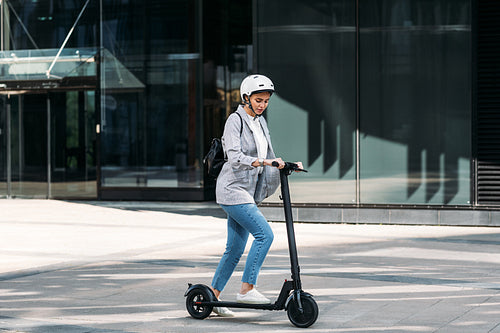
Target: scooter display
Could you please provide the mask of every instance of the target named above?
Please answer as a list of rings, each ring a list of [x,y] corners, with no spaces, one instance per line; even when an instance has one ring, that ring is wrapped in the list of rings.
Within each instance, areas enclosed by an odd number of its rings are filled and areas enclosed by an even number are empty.
[[[291,269],[291,280],[285,280],[280,293],[275,303],[267,304],[250,304],[234,302],[219,301],[210,287],[203,284],[188,284],[188,288],[185,294],[187,310],[192,317],[196,319],[204,319],[208,317],[214,307],[243,308],[267,310],[286,310],[290,322],[297,327],[306,328],[314,324],[317,319],[319,313],[319,309],[312,295],[303,291],[301,282],[300,273],[293,221],[288,180],[288,176],[295,171],[300,171],[307,172],[307,170],[299,169],[298,165],[294,163],[286,162],[284,168],[280,169],[281,195],[283,202],[289,250]],[[278,166],[277,162],[273,162],[273,166]]]

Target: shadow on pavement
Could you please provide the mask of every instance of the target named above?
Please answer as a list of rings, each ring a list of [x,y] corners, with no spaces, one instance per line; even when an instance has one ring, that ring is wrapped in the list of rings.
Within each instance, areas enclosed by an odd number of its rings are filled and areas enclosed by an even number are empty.
[[[164,212],[194,216],[209,216],[219,218],[227,218],[226,213],[214,202],[202,202],[198,203],[190,202],[184,202],[180,203],[172,202],[137,202],[115,201],[77,201],[81,204],[85,204],[102,207],[134,211],[151,211]],[[76,201],[69,201],[67,202],[75,203]]]

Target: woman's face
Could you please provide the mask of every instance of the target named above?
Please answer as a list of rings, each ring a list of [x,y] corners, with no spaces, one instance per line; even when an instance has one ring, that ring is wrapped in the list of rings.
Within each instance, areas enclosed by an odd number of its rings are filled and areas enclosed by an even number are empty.
[[[254,110],[254,111],[257,115],[261,115],[267,107],[269,102],[270,96],[271,96],[270,92],[260,92],[262,93],[257,93],[253,94],[250,98],[250,101]]]

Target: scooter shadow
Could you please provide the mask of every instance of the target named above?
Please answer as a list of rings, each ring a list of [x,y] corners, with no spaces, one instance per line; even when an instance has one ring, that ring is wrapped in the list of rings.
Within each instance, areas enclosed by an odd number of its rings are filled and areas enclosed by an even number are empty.
[[[227,322],[228,327],[234,328],[234,324],[249,325],[254,325],[257,327],[263,328],[286,329],[284,328],[297,329],[288,320],[287,315],[285,311],[274,311],[270,312],[263,310],[260,312],[247,311],[243,312],[235,312],[235,317],[222,317],[215,314],[212,314],[207,318],[203,321],[217,321],[217,323]]]

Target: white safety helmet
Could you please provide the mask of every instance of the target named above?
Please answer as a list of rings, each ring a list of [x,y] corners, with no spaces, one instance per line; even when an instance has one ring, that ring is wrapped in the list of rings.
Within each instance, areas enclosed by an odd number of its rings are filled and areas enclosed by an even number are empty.
[[[257,74],[252,75],[248,76],[242,81],[240,88],[240,95],[243,102],[245,103],[245,95],[249,97],[255,93],[266,92],[270,92],[271,94],[275,91],[273,82],[268,78],[266,76]]]

